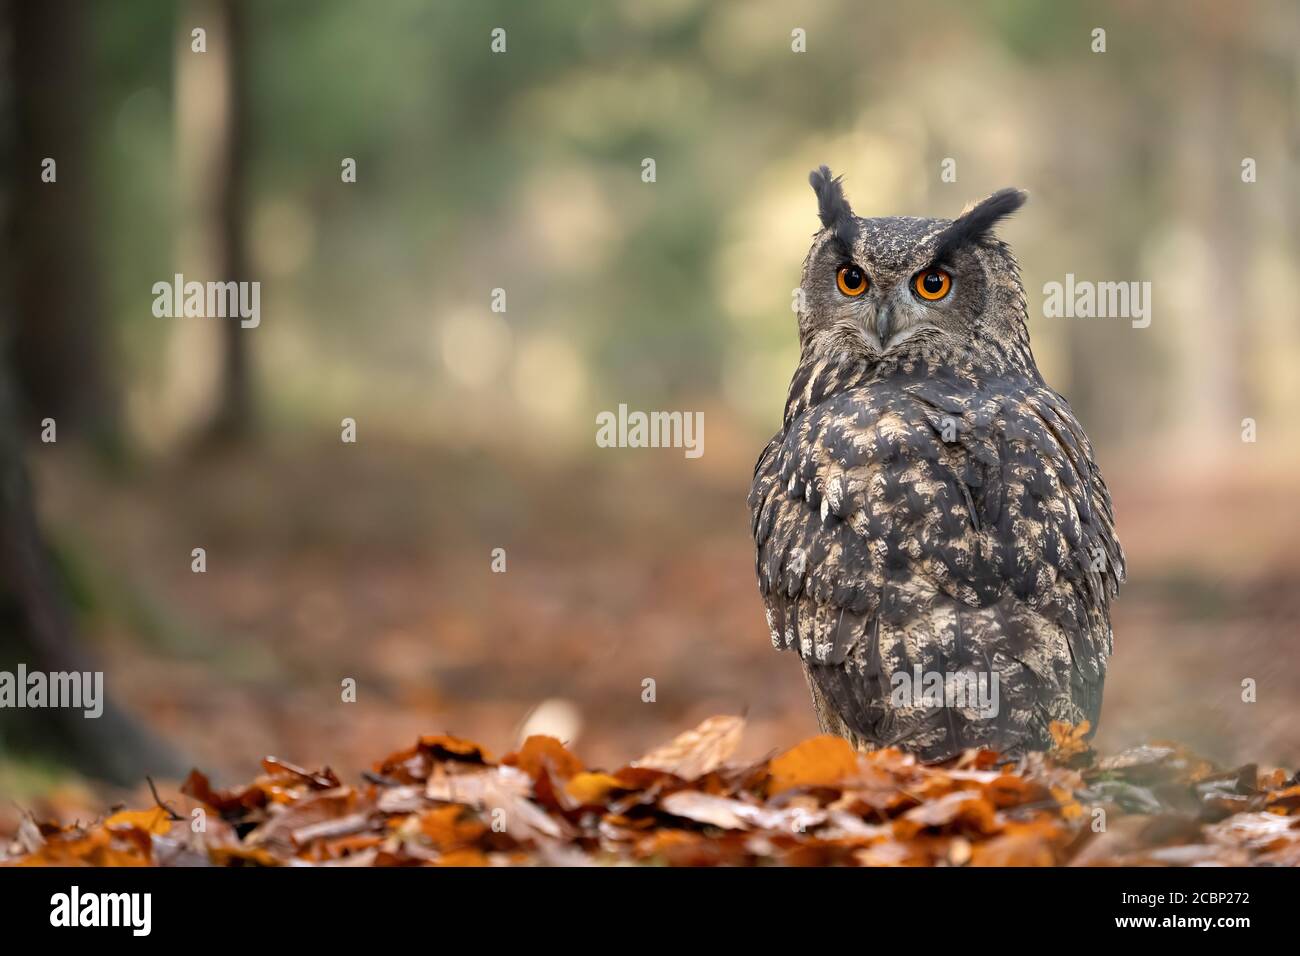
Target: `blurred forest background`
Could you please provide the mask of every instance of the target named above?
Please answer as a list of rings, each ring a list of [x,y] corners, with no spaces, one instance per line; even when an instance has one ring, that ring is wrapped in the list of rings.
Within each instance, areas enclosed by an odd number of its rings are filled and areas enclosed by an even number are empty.
[[[198,765],[242,778],[264,753],[351,773],[421,732],[451,731],[505,752],[526,724],[570,738],[591,763],[619,763],[711,713],[747,711],[749,756],[816,732],[797,661],[770,648],[754,578],[745,498],[755,457],[775,428],[797,350],[790,303],[816,217],[806,172],[824,161],[840,174],[859,215],[950,215],[1002,185],[1028,188],[1032,202],[1002,230],[1023,264],[1035,351],[1046,377],[1078,410],[1111,485],[1131,576],[1119,603],[1099,746],[1175,737],[1220,760],[1300,762],[1300,496],[1300,307],[1300,14],[1289,0],[1125,3],[620,0],[613,2],[83,2],[8,0],[3,21],[4,272],[0,293],[0,666],[102,666],[116,709],[96,723],[53,712],[0,712],[0,793],[28,800],[80,775],[124,782]],[[596,448],[594,415],[619,407],[705,411],[705,454]],[[261,324],[153,316],[153,283],[184,277],[261,281]],[[1153,283],[1153,323],[1044,317],[1043,285],[1066,277]],[[340,442],[341,419],[356,419],[357,444]],[[41,182],[42,158],[57,159],[57,183]],[[491,549],[506,549],[507,573],[491,572]],[[1258,681],[1258,702],[1242,703],[1242,679]],[[206,548],[207,573],[191,572],[193,548]],[[357,702],[341,701],[340,681],[357,680]],[[41,441],[43,419],[57,420],[57,443]],[[957,182],[940,181],[943,159],[956,159]],[[506,29],[506,53],[489,50],[495,27]],[[344,158],[356,159],[356,183],[340,181]],[[494,288],[507,290],[507,312],[491,311]],[[807,52],[791,51],[793,29],[806,30]]]

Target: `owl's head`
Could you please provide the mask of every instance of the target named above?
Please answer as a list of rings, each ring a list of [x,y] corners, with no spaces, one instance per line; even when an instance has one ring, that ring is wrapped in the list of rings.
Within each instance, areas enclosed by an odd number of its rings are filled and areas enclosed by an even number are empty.
[[[877,360],[923,354],[993,365],[1031,365],[1024,298],[1015,260],[1006,244],[992,235],[993,226],[1024,204],[1026,193],[1007,188],[970,207],[954,220],[905,217],[861,218],[853,213],[840,183],[824,165],[809,175],[817,197],[822,228],[816,235],[804,265],[802,281],[803,305],[799,315],[800,344],[805,356]]]

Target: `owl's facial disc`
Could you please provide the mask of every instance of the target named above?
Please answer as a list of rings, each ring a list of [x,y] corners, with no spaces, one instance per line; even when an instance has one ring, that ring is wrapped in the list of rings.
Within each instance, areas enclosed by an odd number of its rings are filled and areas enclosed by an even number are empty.
[[[861,349],[870,354],[882,354],[922,331],[940,332],[943,317],[938,306],[949,296],[954,284],[949,272],[932,268],[915,273],[898,274],[886,273],[878,284],[869,276],[866,268],[847,258],[834,269],[835,306],[838,348],[849,347],[854,351]]]
[[[931,311],[924,303],[915,301],[908,288],[896,282],[886,298],[877,305],[872,330],[880,352],[886,352],[924,331],[941,331]]]
[[[880,336],[885,348],[898,344],[922,330],[941,332],[946,323],[946,313],[955,298],[956,281],[948,271],[937,267],[928,267],[916,272],[907,282],[896,285],[894,293],[895,306],[891,311],[891,320],[887,335]]]

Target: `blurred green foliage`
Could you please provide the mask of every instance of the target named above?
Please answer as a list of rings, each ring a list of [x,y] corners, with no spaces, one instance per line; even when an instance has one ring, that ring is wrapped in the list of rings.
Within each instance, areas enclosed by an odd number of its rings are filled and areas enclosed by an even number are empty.
[[[1029,188],[1034,201],[1006,231],[1025,265],[1032,330],[1047,376],[1077,404],[1093,434],[1121,438],[1169,428],[1188,416],[1281,413],[1296,391],[1257,374],[1279,355],[1300,358],[1300,340],[1273,320],[1253,278],[1296,278],[1296,9],[1281,0],[1226,6],[1204,2],[1062,4],[1032,0],[909,3],[645,2],[269,2],[247,4],[253,272],[264,284],[265,324],[254,341],[263,395],[274,416],[293,423],[357,407],[411,431],[437,430],[453,415],[509,434],[513,418],[529,426],[538,389],[563,378],[542,422],[557,433],[587,433],[594,409],[688,401],[720,406],[759,431],[774,425],[796,350],[789,300],[816,217],[803,175],[819,161],[842,173],[859,214],[955,215],[965,203],[1009,183]],[[203,3],[138,2],[94,7],[102,207],[94,212],[128,379],[144,391],[160,378],[172,329],[150,315],[150,284],[173,273],[184,220],[176,172],[177,78],[189,30],[208,14]],[[1085,278],[1155,282],[1156,320],[1146,335],[1119,323],[1045,321],[1038,289],[1069,271]],[[1198,355],[1197,341],[1227,315],[1232,323],[1228,368]],[[1231,262],[1170,287],[1172,267]],[[1249,188],[1238,181],[1241,157],[1258,157],[1261,180]],[[490,290],[509,292],[506,316],[490,315]],[[342,157],[357,159],[358,183],[340,183]],[[958,182],[939,181],[942,158],[958,160]],[[493,27],[507,30],[507,53],[488,50]],[[807,30],[807,53],[791,52],[793,28]],[[640,181],[643,158],[656,159],[657,183]],[[1215,399],[1196,406],[1198,384],[1209,376]],[[1091,51],[1093,28],[1107,29],[1106,53]],[[464,354],[488,354],[476,371]]]

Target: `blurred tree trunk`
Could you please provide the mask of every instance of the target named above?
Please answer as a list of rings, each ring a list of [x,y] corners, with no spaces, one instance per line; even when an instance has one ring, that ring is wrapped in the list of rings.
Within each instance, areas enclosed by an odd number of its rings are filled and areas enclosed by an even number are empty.
[[[187,0],[178,11],[173,59],[176,163],[181,229],[177,231],[176,270],[189,281],[252,282],[246,246],[249,96],[245,54],[247,6],[240,0]],[[255,330],[242,328],[238,317],[179,320],[169,330],[159,410],[169,444],[193,444],[199,450],[248,437],[256,427],[256,396],[249,337]],[[194,50],[194,29],[204,29],[205,50]]]
[[[1215,314],[1215,348],[1207,350],[1210,360],[1208,380],[1197,382],[1208,398],[1207,421],[1214,425],[1221,441],[1239,442],[1240,420],[1257,408],[1245,374],[1251,350],[1249,318],[1243,306],[1247,256],[1243,224],[1249,205],[1245,203],[1239,168],[1230,168],[1225,174],[1216,169],[1208,177],[1205,235],[1212,238],[1208,281]],[[1247,141],[1239,119],[1238,102],[1241,98],[1240,76],[1245,65],[1231,37],[1220,35],[1211,38],[1206,73],[1209,82],[1204,101],[1207,120],[1205,156],[1220,157],[1220,144]]]
[[[20,401],[26,414],[57,419],[60,434],[80,433],[100,443],[110,444],[116,439],[118,410],[104,361],[110,339],[99,300],[93,243],[95,210],[89,130],[91,113],[86,16],[91,9],[73,0],[5,0],[12,84],[11,252],[14,302],[11,342]],[[55,160],[55,182],[42,182],[42,162]]]
[[[85,672],[100,669],[89,660],[78,643],[67,603],[39,532],[16,423],[6,357],[0,356],[0,669],[14,673],[21,662],[31,672]],[[147,773],[174,775],[180,768],[171,754],[118,706],[108,692],[112,674],[105,674],[102,716],[88,719],[81,708],[8,709],[0,710],[0,752],[22,752],[66,765],[86,775],[126,784],[137,783]]]
[[[31,489],[23,462],[23,434],[35,434],[39,418],[56,418],[59,437],[79,431],[93,438],[112,441],[117,420],[103,372],[104,335],[97,305],[89,222],[93,205],[89,182],[83,6],[63,0],[35,3],[12,0],[3,9],[13,83],[12,99],[0,106],[0,145],[9,175],[0,180],[0,208],[11,255],[0,258],[0,669],[14,673],[21,663],[31,672],[84,672],[96,669],[80,646],[63,590],[38,528]],[[0,709],[0,750],[31,753],[89,775],[132,784],[147,772],[172,773],[179,769],[167,750],[110,699],[104,699],[101,717],[87,719],[82,708]],[[47,157],[55,159],[56,179],[41,182],[41,162]],[[22,376],[11,374],[11,350]]]
[[[220,279],[227,281],[251,281],[246,246],[246,211],[248,96],[245,12],[243,0],[219,0],[215,8],[222,22],[224,37],[218,41],[223,48],[227,86],[227,107],[222,138],[219,146],[221,174],[215,184],[216,241]],[[209,430],[211,437],[218,440],[243,439],[251,433],[254,423],[253,387],[247,336],[251,330],[244,329],[238,320],[224,320],[221,330],[222,348],[216,409]]]

